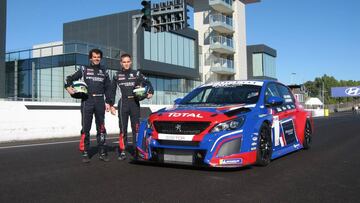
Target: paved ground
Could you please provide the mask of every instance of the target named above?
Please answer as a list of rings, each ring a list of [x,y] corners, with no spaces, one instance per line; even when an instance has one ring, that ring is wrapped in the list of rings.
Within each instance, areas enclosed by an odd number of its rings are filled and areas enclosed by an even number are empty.
[[[95,155],[90,164],[81,164],[77,147],[77,141],[66,140],[62,143],[48,145],[42,140],[43,145],[10,147],[19,143],[0,145],[0,202],[231,202],[358,202],[360,197],[360,116],[356,116],[349,113],[339,113],[330,117],[315,120],[316,130],[312,149],[299,151],[273,161],[266,167],[252,167],[234,170],[215,170],[186,167],[163,166],[144,164],[134,164],[116,161],[114,152],[111,153],[112,162],[106,163],[100,162]]]

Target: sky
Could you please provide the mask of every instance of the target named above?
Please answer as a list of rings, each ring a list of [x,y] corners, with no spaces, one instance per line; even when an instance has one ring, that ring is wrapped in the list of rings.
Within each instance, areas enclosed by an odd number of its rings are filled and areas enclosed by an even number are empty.
[[[277,52],[276,64],[277,78],[285,84],[294,83],[303,83],[326,74],[334,77],[339,80],[360,80],[360,0],[260,0],[262,2],[246,5],[246,23],[247,45],[264,44],[278,51]],[[62,40],[63,28],[63,23],[141,8],[140,0],[66,0],[60,1],[52,0],[7,0],[7,26],[6,51],[29,49],[32,45]],[[151,2],[157,2],[160,0],[154,0]]]

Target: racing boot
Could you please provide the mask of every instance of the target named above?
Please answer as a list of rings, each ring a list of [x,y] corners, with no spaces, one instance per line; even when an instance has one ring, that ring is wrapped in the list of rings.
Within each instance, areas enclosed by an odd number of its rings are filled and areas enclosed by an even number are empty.
[[[108,156],[108,155],[104,149],[101,149],[99,157],[100,160],[105,162],[109,162],[110,160]]]
[[[110,160],[107,154],[105,153],[101,154],[100,154],[99,158],[100,160],[105,162],[109,162]]]
[[[85,163],[89,163],[90,161],[90,159],[87,151],[83,151],[82,154],[82,162]]]
[[[126,156],[125,152],[123,151],[119,154],[118,159],[120,161],[126,160],[127,157]]]

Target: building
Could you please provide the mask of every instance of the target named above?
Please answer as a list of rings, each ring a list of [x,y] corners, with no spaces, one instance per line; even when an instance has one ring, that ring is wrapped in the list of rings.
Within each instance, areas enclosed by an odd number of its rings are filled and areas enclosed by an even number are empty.
[[[8,53],[6,55],[6,97],[15,100],[21,99],[36,101],[75,101],[64,91],[63,84],[64,78],[75,71],[78,67],[89,63],[87,55],[89,50],[96,47],[101,49],[104,53],[103,64],[110,69],[111,75],[120,69],[119,57],[123,53],[133,53],[132,16],[139,14],[138,10],[98,17],[66,23],[63,28],[63,43],[58,42],[36,45],[31,49]],[[145,100],[144,103],[155,104],[172,104],[175,99],[183,96],[201,83],[199,74],[198,57],[198,32],[192,29],[187,28],[178,31],[155,33],[145,32],[140,28],[138,32],[137,49],[137,68],[149,78],[156,90],[154,97],[150,100]]]
[[[89,65],[88,52],[91,48],[97,47],[104,50],[107,48],[96,45],[76,43],[63,44],[58,42],[56,43],[52,43],[39,45],[35,45],[33,49],[12,52],[6,53],[6,58],[5,97],[11,100],[47,101],[58,102],[74,102],[75,100],[70,97],[64,88],[64,80],[66,76],[73,73],[82,65]],[[120,55],[120,50],[112,48],[110,52],[104,52],[104,57],[101,63],[107,66],[113,66],[119,64],[118,58],[111,57]]]
[[[151,100],[143,100],[152,104],[172,104],[175,99],[183,96],[188,92],[201,83],[199,74],[198,55],[198,31],[188,28],[182,30],[156,33],[143,31],[143,29],[138,30],[137,38],[136,59],[136,67],[133,68],[138,69],[149,78],[155,89],[156,93]],[[140,11],[129,11],[120,13],[65,23],[63,29],[63,39],[65,44],[76,42],[94,43],[107,47],[114,47],[122,50],[123,53],[128,53],[133,54],[133,16],[139,15]],[[120,69],[120,65],[118,64],[109,68],[115,71]],[[119,59],[119,55],[114,57]]]
[[[247,4],[259,2],[259,0],[191,0],[187,2],[194,7],[194,29],[199,32],[199,45],[200,54],[199,58],[202,69],[200,70],[203,82],[234,79],[247,79],[246,33],[245,12],[245,5]]]
[[[0,0],[0,98],[4,98],[5,96],[5,63],[4,58],[5,60],[5,56],[6,34],[6,12],[7,4],[6,0]]]
[[[272,48],[262,44],[258,45],[255,45],[247,46],[247,66],[248,78],[251,79],[264,79],[277,80],[276,77],[276,58],[277,54],[276,50]]]
[[[63,27],[63,42],[35,45],[33,49],[7,53],[6,58],[6,98],[47,101],[73,101],[63,89],[63,81],[66,76],[74,72],[79,66],[88,64],[87,52],[92,48],[99,48],[105,53],[103,62],[113,74],[120,69],[119,58],[122,53],[129,53],[133,55],[134,68],[139,70],[147,76],[157,92],[151,100],[144,100],[144,103],[153,104],[172,104],[175,99],[183,96],[197,86],[205,82],[234,79],[248,79],[246,48],[245,5],[250,3],[259,2],[259,0],[185,0],[172,0],[158,5],[165,6],[168,11],[175,10],[174,5],[185,3],[194,8],[194,30],[183,24],[181,30],[173,30],[168,27],[163,27],[167,32],[148,32],[141,29],[134,33],[135,28],[142,13],[138,10],[125,12],[65,23]],[[156,21],[156,26],[161,25],[161,18],[157,17],[152,19]]]

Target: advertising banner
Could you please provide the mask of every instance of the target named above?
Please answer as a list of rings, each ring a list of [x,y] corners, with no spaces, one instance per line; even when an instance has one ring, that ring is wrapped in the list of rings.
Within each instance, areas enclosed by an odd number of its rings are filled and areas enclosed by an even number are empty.
[[[360,86],[356,86],[358,87],[335,87],[331,88],[331,96],[334,97],[360,97]]]

